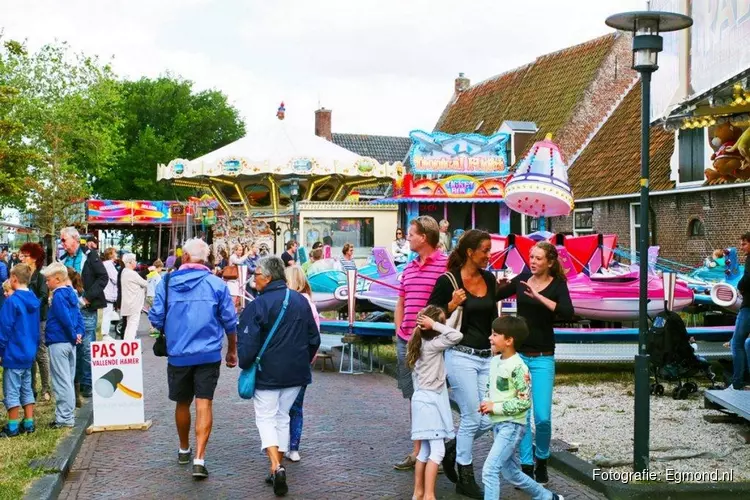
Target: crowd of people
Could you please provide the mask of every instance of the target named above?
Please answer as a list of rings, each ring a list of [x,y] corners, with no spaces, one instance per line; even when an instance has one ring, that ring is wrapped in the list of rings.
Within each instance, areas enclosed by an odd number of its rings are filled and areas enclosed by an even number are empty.
[[[299,461],[305,389],[312,382],[310,369],[320,343],[320,322],[306,275],[323,262],[323,243],[314,244],[308,261],[300,266],[297,242],[289,241],[282,256],[260,257],[255,246],[236,246],[230,255],[220,252],[216,263],[206,241],[192,238],[163,262],[156,261],[145,278],[136,271],[136,255],[105,249],[101,259],[96,248],[83,245],[76,229],[66,228],[61,231],[63,258],[44,268],[44,251],[38,244],[26,244],[19,253],[19,262],[10,269],[8,301],[1,311],[4,390],[10,417],[3,436],[33,431],[34,390],[32,364],[40,374],[42,398],[49,399],[50,386],[56,400],[55,427],[72,426],[76,402],[91,395],[90,343],[97,339],[97,314],[102,311],[102,336],[109,335],[113,317],[119,312],[126,339],[135,338],[145,303],[150,324],[166,337],[168,398],[174,402],[179,464],[190,464],[194,479],[207,478],[206,449],[213,422],[212,404],[222,365],[247,370],[260,361],[253,399],[256,424],[269,465],[265,480],[279,496],[289,491],[283,460]],[[454,246],[447,237],[447,226],[425,215],[410,222],[407,234],[397,231],[393,252],[397,262],[406,263],[410,254],[416,256],[404,268],[395,315],[399,389],[410,402],[413,450],[396,469],[415,469],[414,498],[433,499],[439,468],[456,484],[456,492],[471,498],[498,498],[500,475],[535,498],[560,498],[546,489],[550,437],[555,347],[552,326],[555,317],[570,318],[574,312],[554,245],[539,243],[531,250],[530,273],[499,281],[487,269],[491,244],[490,234],[477,230],[466,231]],[[475,482],[473,448],[475,438],[492,429],[496,439],[483,469],[484,490]],[[254,298],[239,311],[231,285],[238,280],[232,266],[248,266]],[[497,303],[512,295],[518,296],[518,318],[498,317]],[[353,244],[345,244],[339,262],[340,269],[355,269]],[[454,429],[447,388],[461,411],[458,429]],[[191,407],[195,401],[195,438],[191,446]],[[534,444],[529,429],[532,416],[536,427]],[[225,336],[228,342],[225,356],[221,356]]]

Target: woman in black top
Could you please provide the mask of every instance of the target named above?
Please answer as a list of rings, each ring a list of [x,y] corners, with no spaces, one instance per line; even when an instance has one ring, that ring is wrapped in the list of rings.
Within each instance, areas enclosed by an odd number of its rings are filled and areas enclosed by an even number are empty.
[[[531,334],[517,350],[529,369],[532,381],[532,399],[536,436],[536,471],[532,451],[532,435],[530,425],[530,411],[528,416],[526,433],[520,445],[520,456],[523,471],[541,484],[548,483],[547,464],[551,434],[551,413],[555,368],[554,355],[555,343],[553,326],[556,316],[568,320],[572,318],[574,311],[567,286],[565,275],[555,247],[547,242],[539,242],[531,249],[529,262],[530,272],[519,275],[498,290],[498,297],[503,300],[516,294],[517,302],[517,314],[525,319]]]
[[[472,463],[473,459],[472,450],[474,439],[491,428],[489,417],[481,415],[478,411],[481,397],[487,390],[491,353],[489,339],[492,321],[498,316],[497,301],[497,285],[493,274],[485,270],[488,266],[491,247],[490,233],[478,230],[470,230],[463,234],[456,247],[450,255],[448,263],[448,272],[437,280],[428,304],[444,308],[450,316],[458,306],[463,306],[462,323],[459,329],[464,335],[460,344],[445,352],[445,362],[447,375],[452,391],[453,398],[460,408],[461,416],[456,439],[447,443],[443,466],[446,477],[457,484],[457,492],[473,498],[483,498],[482,493],[474,478]],[[459,287],[456,291],[447,273],[452,275]],[[458,477],[454,468],[458,462]]]
[[[36,388],[36,374],[38,369],[41,381],[41,394],[44,401],[50,401],[50,376],[48,351],[45,342],[45,328],[49,302],[49,292],[45,278],[40,272],[45,260],[45,252],[42,246],[36,243],[27,242],[21,247],[19,253],[21,263],[27,264],[31,268],[32,273],[28,287],[40,301],[40,340],[35,359],[32,365],[32,386],[35,399],[37,395]]]

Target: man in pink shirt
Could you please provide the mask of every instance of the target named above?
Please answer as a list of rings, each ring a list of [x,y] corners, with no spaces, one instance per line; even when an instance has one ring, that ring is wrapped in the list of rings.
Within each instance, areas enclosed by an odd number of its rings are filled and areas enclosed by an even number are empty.
[[[428,216],[421,216],[411,221],[407,238],[411,250],[420,256],[408,264],[403,272],[395,314],[395,324],[397,328],[396,346],[398,365],[398,386],[401,390],[404,398],[411,399],[414,390],[410,371],[406,362],[407,344],[415,327],[418,312],[426,306],[436,281],[446,270],[448,257],[441,251],[437,249],[440,234],[437,220]],[[414,468],[420,448],[419,441],[414,441],[413,452],[400,463],[393,467],[398,470],[408,470]]]

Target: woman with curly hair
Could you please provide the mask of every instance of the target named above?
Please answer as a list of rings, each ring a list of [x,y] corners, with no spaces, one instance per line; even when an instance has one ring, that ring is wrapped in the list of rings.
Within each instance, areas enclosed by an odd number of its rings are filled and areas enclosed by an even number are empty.
[[[40,301],[40,339],[35,361],[32,365],[32,385],[36,399],[36,377],[38,372],[41,380],[41,394],[44,401],[50,401],[50,382],[49,357],[45,339],[45,330],[49,301],[49,292],[45,277],[40,273],[45,261],[45,252],[41,244],[28,242],[19,249],[19,261],[31,267],[32,273],[28,287]]]

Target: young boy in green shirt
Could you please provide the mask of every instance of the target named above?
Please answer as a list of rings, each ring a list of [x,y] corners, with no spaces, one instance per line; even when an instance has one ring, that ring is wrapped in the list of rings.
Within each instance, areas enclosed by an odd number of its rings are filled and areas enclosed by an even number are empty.
[[[480,413],[489,415],[493,424],[494,442],[483,467],[484,499],[497,500],[500,496],[500,474],[512,485],[530,494],[533,500],[564,500],[562,496],[549,491],[522,472],[517,452],[520,443],[526,431],[527,412],[531,406],[531,382],[528,368],[516,351],[516,346],[521,344],[530,335],[524,318],[505,316],[493,320],[490,342],[494,355],[491,361],[488,386],[485,398],[480,405]]]

